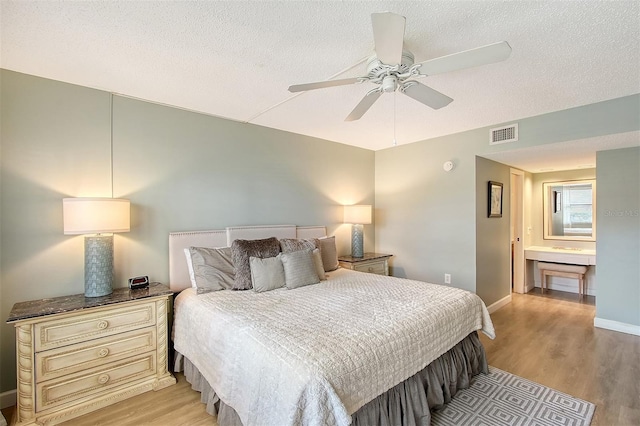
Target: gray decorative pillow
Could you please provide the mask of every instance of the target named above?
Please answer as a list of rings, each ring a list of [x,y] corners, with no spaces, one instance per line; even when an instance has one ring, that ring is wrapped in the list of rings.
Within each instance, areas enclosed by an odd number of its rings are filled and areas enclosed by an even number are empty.
[[[332,237],[327,237],[318,239],[319,246],[325,272],[336,270],[339,266],[336,245],[335,236],[330,236]]]
[[[277,238],[272,237],[267,239],[247,240],[235,240],[231,246],[231,251],[232,259],[235,270],[235,278],[233,288],[237,290],[252,289],[251,278],[250,257],[265,258],[274,257],[278,255],[280,251],[280,245]]]
[[[254,257],[250,257],[250,264],[252,285],[255,292],[261,292],[273,290],[279,288],[284,287],[285,283],[285,276],[282,262],[279,256],[263,259]]]
[[[285,277],[285,286],[289,289],[293,289],[304,286],[319,283],[320,281],[314,264],[312,250],[308,249],[287,253],[281,253],[280,256],[284,269]]]
[[[321,255],[319,249],[314,249],[312,252],[315,270],[320,280],[326,280],[326,278],[323,264]]]
[[[188,251],[190,255],[196,286],[197,293],[200,294],[218,290],[231,289],[234,283],[234,268],[231,256],[231,247],[219,248],[190,247]]]
[[[318,239],[279,239],[282,254],[283,253],[288,253],[301,250],[308,249],[320,249]]]

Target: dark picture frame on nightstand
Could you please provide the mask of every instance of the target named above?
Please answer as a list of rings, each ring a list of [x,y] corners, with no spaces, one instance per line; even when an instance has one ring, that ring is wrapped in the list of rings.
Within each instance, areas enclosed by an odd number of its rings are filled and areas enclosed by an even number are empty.
[[[503,183],[492,181],[488,181],[488,218],[497,218],[502,217],[502,209],[503,187]]]

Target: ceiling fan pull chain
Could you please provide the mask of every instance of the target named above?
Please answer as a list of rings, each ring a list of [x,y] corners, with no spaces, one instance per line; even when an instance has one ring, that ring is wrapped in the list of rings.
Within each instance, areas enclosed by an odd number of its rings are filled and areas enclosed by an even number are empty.
[[[393,146],[397,146],[396,133],[396,100],[397,92],[394,92],[394,96],[393,107],[394,111],[393,112]]]

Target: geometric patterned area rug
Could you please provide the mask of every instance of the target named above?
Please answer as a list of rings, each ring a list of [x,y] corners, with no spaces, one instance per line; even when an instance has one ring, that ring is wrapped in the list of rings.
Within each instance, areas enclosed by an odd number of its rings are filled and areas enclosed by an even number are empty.
[[[590,403],[493,367],[489,367],[490,375],[480,374],[476,376],[470,388],[459,391],[448,405],[438,411],[433,411],[431,424],[435,426],[483,425],[507,425],[530,426],[547,425],[551,426],[564,425],[590,425],[596,406]]]

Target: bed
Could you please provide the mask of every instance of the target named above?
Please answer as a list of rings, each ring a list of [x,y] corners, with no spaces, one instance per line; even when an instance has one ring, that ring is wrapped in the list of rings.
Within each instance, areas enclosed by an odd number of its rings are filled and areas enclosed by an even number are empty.
[[[266,292],[222,290],[199,294],[191,285],[184,249],[191,247],[225,247],[237,240],[256,240],[269,237],[284,239],[311,239],[325,237],[325,227],[278,226],[236,227],[213,231],[171,233],[169,237],[170,259],[170,287],[178,294],[174,303],[173,339],[175,352],[175,371],[183,371],[193,388],[201,392],[209,413],[217,416],[218,425],[373,425],[377,424],[426,425],[430,424],[430,409],[437,409],[450,400],[457,390],[468,386],[474,375],[488,372],[484,350],[477,335],[479,329],[493,339],[494,329],[485,306],[476,294],[450,287],[341,269],[325,272],[326,279],[317,284],[291,289],[285,287]]]

